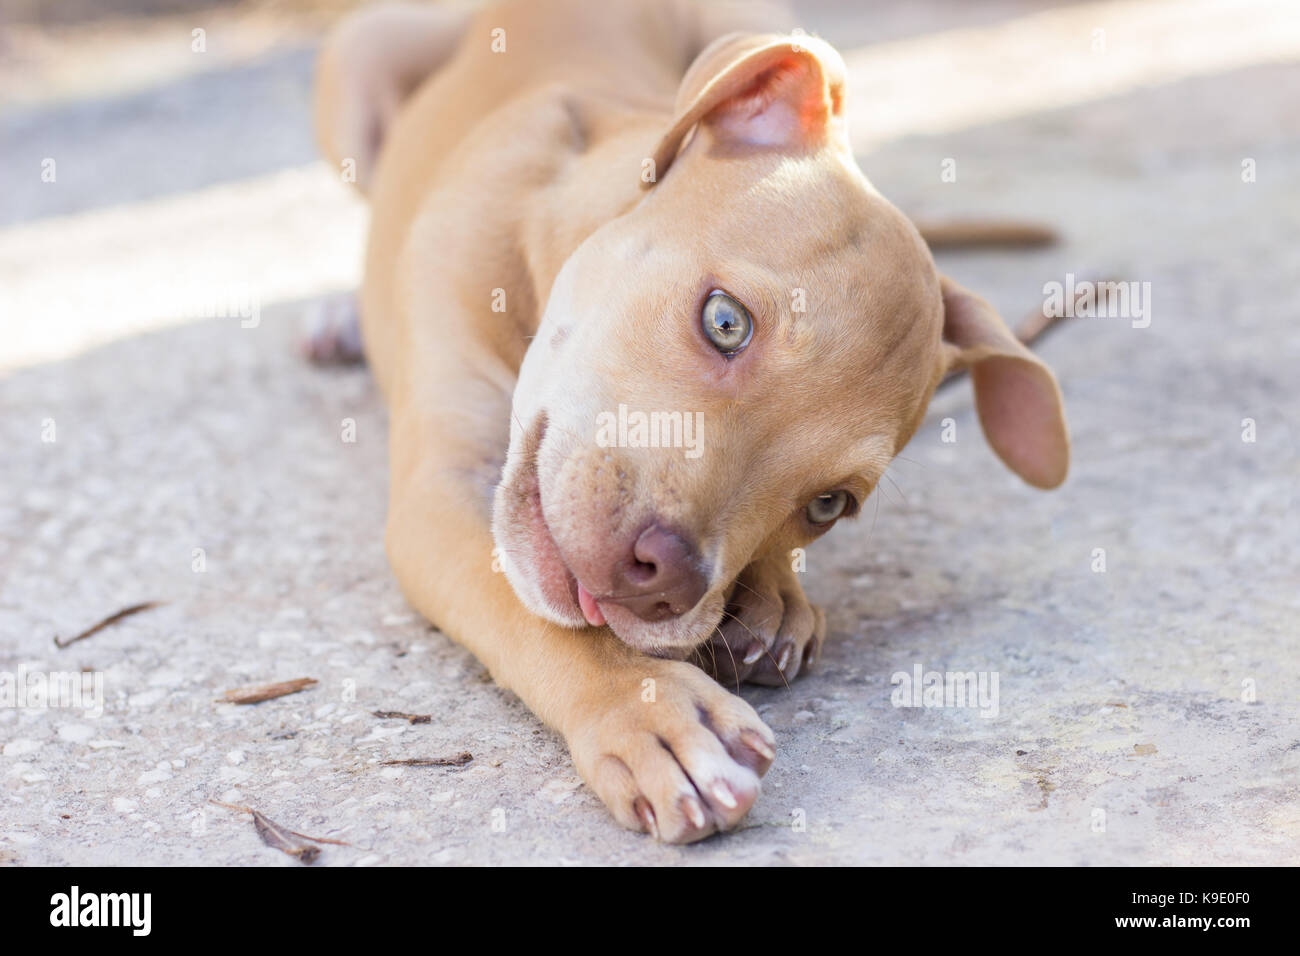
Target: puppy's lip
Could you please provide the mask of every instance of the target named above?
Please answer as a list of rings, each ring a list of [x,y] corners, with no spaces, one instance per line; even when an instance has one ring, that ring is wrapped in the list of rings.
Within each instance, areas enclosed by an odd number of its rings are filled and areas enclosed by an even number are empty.
[[[545,515],[540,493],[540,485],[536,473],[537,465],[535,460],[528,466],[532,472],[531,479],[534,486],[530,496],[538,521],[536,529],[544,539],[548,556],[554,560],[566,578],[568,595],[574,608],[585,611],[581,606],[581,595],[585,590],[572,571],[560,551]]]
[[[534,505],[539,519],[539,531],[545,535],[548,551],[566,575],[569,594],[573,607],[578,610],[589,625],[596,627],[606,625],[606,620],[599,603],[600,599],[593,595],[576,576],[565,559],[552,533],[543,508],[540,495],[540,484],[534,474],[533,480],[536,487],[533,493],[536,497]],[[537,469],[535,460],[531,467]]]
[[[589,625],[596,627],[605,625],[606,621],[599,604],[600,600],[578,578],[563,555],[547,520],[541,494],[539,463],[541,449],[546,437],[549,421],[544,411],[539,417],[534,434],[527,442],[528,449],[524,465],[524,478],[528,485],[529,508],[535,520],[534,534],[541,539],[543,557],[536,564],[548,559],[554,563],[554,570],[560,571],[564,576],[569,605],[563,610],[579,613]],[[533,567],[534,574],[540,578],[545,573],[545,568]],[[553,601],[559,595],[551,595]]]
[[[523,519],[526,523],[531,540],[532,561],[522,562],[520,570],[530,578],[546,602],[563,616],[580,617],[578,583],[559,550],[542,508],[538,467],[539,452],[547,430],[547,418],[542,412],[537,423],[525,438],[521,467],[514,479],[517,499],[526,503]]]

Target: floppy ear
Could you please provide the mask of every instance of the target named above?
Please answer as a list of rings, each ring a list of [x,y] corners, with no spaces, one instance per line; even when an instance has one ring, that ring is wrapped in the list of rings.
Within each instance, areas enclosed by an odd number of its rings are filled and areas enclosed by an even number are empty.
[[[1060,390],[1055,378],[1046,365],[1017,340],[989,303],[946,277],[941,277],[944,317],[943,338],[948,370],[969,368],[974,388],[977,412],[987,440],[1004,463],[1029,484],[1044,489],[1057,487],[1066,477],[1069,461],[1069,441]]]
[[[837,52],[822,40],[806,35],[760,35],[732,34],[716,39],[699,54],[686,73],[679,88],[673,125],[660,141],[654,154],[656,178],[661,177],[672,163],[687,135],[700,124],[707,124],[717,135],[735,142],[757,145],[816,148],[830,135],[843,136],[844,63]]]

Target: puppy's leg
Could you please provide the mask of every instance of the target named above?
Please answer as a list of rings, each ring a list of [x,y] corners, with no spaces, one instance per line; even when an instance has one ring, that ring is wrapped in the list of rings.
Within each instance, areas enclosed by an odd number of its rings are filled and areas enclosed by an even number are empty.
[[[508,374],[504,369],[480,379],[442,375],[446,369],[422,369],[420,395],[397,395],[392,431],[392,481],[386,543],[390,561],[410,604],[476,655],[499,684],[517,693],[538,716],[565,737],[579,773],[624,827],[647,831],[668,842],[690,842],[735,825],[757,799],[760,778],[774,757],[773,735],[745,701],[729,693],[692,664],[642,657],[604,629],[567,630],[538,618],[523,608],[502,573],[494,572],[489,519],[491,488],[500,472],[491,452],[504,446],[505,425],[509,420]]]
[[[366,192],[384,138],[403,101],[431,74],[452,55],[466,27],[471,11],[455,5],[420,6],[412,4],[386,4],[363,8],[343,20],[326,39],[317,64],[314,100],[314,115],[318,142],[326,157],[339,168],[349,161],[354,164],[354,182],[361,191]]]
[[[708,644],[696,653],[693,660],[725,686],[734,686],[742,681],[780,687],[810,668],[819,654],[825,635],[825,618],[822,610],[808,602],[789,553],[777,551],[751,563],[738,578],[723,621]]]

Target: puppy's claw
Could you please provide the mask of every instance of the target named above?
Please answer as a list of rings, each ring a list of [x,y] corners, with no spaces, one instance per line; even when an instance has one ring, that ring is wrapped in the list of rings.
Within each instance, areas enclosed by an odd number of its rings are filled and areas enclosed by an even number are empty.
[[[660,836],[654,812],[648,800],[642,796],[638,796],[634,802],[634,809],[645,829],[654,839],[659,840]]]
[[[711,792],[714,798],[721,804],[728,809],[735,809],[739,804],[729,787],[724,781],[716,781],[711,788]]]
[[[751,665],[755,663],[763,656],[766,651],[765,647],[761,642],[755,641],[749,647],[743,658],[744,665]]]
[[[682,797],[681,805],[683,812],[695,829],[700,830],[704,829],[707,823],[707,818],[703,808],[698,800],[692,796]]]
[[[740,739],[747,747],[757,753],[766,761],[770,763],[776,756],[775,752],[762,737],[752,731],[746,730],[741,732]]]

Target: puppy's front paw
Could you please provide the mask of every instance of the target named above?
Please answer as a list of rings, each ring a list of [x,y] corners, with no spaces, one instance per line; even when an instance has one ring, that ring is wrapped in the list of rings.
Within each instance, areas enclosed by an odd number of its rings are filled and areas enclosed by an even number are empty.
[[[775,755],[773,735],[748,703],[724,690],[691,664],[647,659],[643,678],[624,685],[568,737],[576,768],[623,826],[646,832],[667,843],[689,843],[732,827],[749,811],[760,790],[759,778],[766,772]]]
[[[298,337],[298,347],[305,358],[316,365],[341,365],[361,363],[365,361],[356,293],[347,292],[329,295],[310,306],[304,315]]]
[[[733,686],[741,681],[771,686],[783,686],[811,667],[820,653],[825,634],[825,613],[807,600],[797,576],[785,556],[757,561],[747,567],[738,578],[723,621],[709,642],[697,652],[693,660],[725,686]]]

